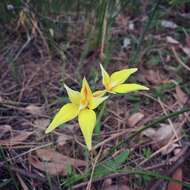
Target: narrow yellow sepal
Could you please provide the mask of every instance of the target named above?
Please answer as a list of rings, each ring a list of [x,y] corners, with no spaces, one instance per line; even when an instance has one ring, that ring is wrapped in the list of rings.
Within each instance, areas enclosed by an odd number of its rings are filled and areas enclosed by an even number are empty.
[[[73,90],[65,84],[64,85],[64,86],[67,92],[69,98],[71,102],[77,105],[81,104],[80,103],[80,101],[81,97],[80,92]]]
[[[78,119],[79,121],[79,125],[83,135],[85,142],[89,151],[90,150],[92,149],[92,137],[93,131],[95,127],[96,121],[96,115],[94,111],[89,109],[85,109],[81,111],[80,111]]]
[[[131,68],[129,69],[124,69],[120,71],[115,72],[111,75],[110,79],[111,77],[111,82],[113,87],[123,83],[129,78],[129,76],[136,72],[138,69],[136,68]]]
[[[79,109],[78,106],[72,103],[67,103],[69,104],[64,105],[55,116],[54,118],[47,129],[46,130],[45,132],[46,134],[51,132],[60,125],[75,118],[78,114],[79,113]]]
[[[148,90],[150,89],[142,85],[136,84],[122,84],[120,85],[119,85],[113,88],[112,91],[118,93],[125,93],[141,90]]]
[[[100,65],[102,76],[102,82],[105,88],[108,89],[109,88],[110,80],[110,76],[109,75],[101,64]]]
[[[88,107],[90,108],[88,109],[92,109],[92,110],[96,108],[109,97],[107,96],[103,96],[105,97],[93,97],[91,101],[90,102]]]

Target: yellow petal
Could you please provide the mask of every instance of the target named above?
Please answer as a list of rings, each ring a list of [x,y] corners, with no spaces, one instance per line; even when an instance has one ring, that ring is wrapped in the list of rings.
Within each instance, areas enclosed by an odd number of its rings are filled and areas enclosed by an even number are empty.
[[[93,97],[101,97],[105,95],[106,91],[107,90],[97,90],[99,91],[95,91],[93,94]]]
[[[119,71],[113,73],[110,78],[111,78],[111,82],[113,87],[119,84],[121,84],[125,82],[131,74],[132,74],[137,71],[137,68],[132,68],[130,69],[126,69]]]
[[[79,119],[79,125],[83,135],[85,142],[87,146],[88,150],[91,150],[92,146],[92,137],[93,131],[95,127],[96,121],[96,115],[94,111],[93,110],[86,109],[82,110],[79,114],[78,121]]]
[[[83,106],[87,105],[90,100],[91,99],[93,95],[92,96],[92,92],[88,83],[86,79],[84,78],[83,80],[81,92],[81,101],[80,102],[81,106]]]
[[[65,84],[64,83],[64,87],[65,87],[70,100],[72,103],[79,105],[81,97],[80,92],[73,90],[70,88]]]
[[[77,116],[79,111],[79,107],[76,105],[71,103],[67,103],[69,104],[64,105],[55,116],[53,120],[50,124],[48,128],[47,128],[45,132],[46,134],[50,132],[60,125],[68,121],[73,119]]]
[[[109,88],[110,80],[110,76],[109,75],[101,64],[100,65],[102,76],[102,82],[106,89]]]
[[[92,98],[92,100],[90,102],[88,107],[90,108],[88,109],[93,109],[97,108],[100,104],[108,98],[108,96],[104,96],[106,97],[96,97]]]
[[[122,84],[120,85],[119,85],[113,88],[112,91],[118,93],[126,93],[134,91],[143,90],[148,90],[150,89],[142,85],[136,84]]]

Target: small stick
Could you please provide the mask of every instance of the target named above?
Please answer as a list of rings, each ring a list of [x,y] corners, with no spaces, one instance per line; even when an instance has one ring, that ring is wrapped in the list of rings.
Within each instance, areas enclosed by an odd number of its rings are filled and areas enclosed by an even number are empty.
[[[91,190],[92,180],[93,180],[93,176],[95,169],[97,163],[102,151],[103,147],[104,146],[102,146],[98,154],[95,159],[94,163],[92,163],[92,170],[89,182],[88,182],[86,190]]]

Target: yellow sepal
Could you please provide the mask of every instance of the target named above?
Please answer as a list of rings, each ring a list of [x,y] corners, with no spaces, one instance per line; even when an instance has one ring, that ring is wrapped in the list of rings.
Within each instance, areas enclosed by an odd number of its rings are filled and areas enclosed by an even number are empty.
[[[51,132],[60,125],[75,118],[78,115],[79,111],[79,107],[76,105],[72,103],[67,103],[69,104],[64,105],[55,116],[54,118],[47,129],[46,130],[45,132],[46,134]]]
[[[69,98],[71,102],[77,105],[81,104],[80,103],[80,101],[81,97],[80,92],[73,90],[70,88],[65,84],[64,83],[64,87],[65,87]]]
[[[109,97],[107,96],[103,97],[93,97],[90,102],[88,107],[90,108],[88,109],[95,109],[96,108]]]
[[[96,115],[94,111],[89,109],[85,109],[81,111],[80,111],[78,119],[79,121],[79,125],[83,135],[85,142],[87,146],[88,150],[91,150],[92,146],[92,137],[93,131],[95,127],[96,121]]]
[[[113,88],[112,91],[118,93],[127,93],[136,91],[141,90],[148,90],[150,89],[142,85],[136,84],[122,84],[120,85],[119,85]]]
[[[102,76],[102,82],[105,88],[108,89],[109,88],[110,80],[110,76],[109,75],[101,64],[100,65]]]
[[[111,75],[110,79],[111,78],[112,87],[116,86],[125,82],[129,77],[131,75],[138,70],[136,69],[138,68],[131,68],[129,69],[124,69],[120,71],[115,72]]]

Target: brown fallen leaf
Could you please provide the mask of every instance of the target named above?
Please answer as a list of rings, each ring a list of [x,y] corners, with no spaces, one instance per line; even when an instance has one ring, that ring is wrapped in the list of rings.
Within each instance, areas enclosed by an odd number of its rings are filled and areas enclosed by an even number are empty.
[[[167,36],[166,38],[166,42],[176,45],[180,44],[179,41],[178,41],[172,37],[171,36]]]
[[[144,118],[144,114],[140,112],[138,112],[133,114],[128,118],[127,122],[130,127],[134,127],[138,122]]]
[[[50,122],[50,120],[48,119],[37,119],[34,121],[34,125],[33,126],[38,129],[39,129],[44,132],[45,130],[48,126]]]
[[[10,125],[0,125],[0,138],[4,136],[5,133],[10,132],[11,132],[12,128]]]
[[[172,177],[175,181],[176,180],[182,181],[183,175],[182,168],[179,168],[173,173]],[[170,182],[169,183],[167,189],[168,190],[182,190],[182,185],[178,183],[176,183],[172,181]]]
[[[142,137],[146,137],[152,139],[153,139],[156,133],[156,129],[153,128],[149,128],[145,130],[142,132]]]
[[[180,145],[176,144],[178,143],[173,143],[167,144],[169,143],[174,134],[174,130],[173,127],[167,124],[160,124],[160,126],[157,130],[152,128],[149,128],[143,131],[142,135],[150,139],[154,142],[152,145],[152,146],[154,149],[158,149],[168,144],[166,148],[161,151],[162,154],[165,155],[171,152]],[[180,124],[178,123],[173,123],[173,125],[175,129],[176,134],[180,137],[181,133],[181,128],[179,128]]]
[[[32,136],[33,132],[21,131],[18,132],[20,133],[14,136],[10,136],[8,139],[0,140],[0,145],[8,146],[19,145],[17,144],[22,144],[24,140],[25,141],[31,134]]]
[[[37,156],[43,160],[53,161],[60,162],[58,161],[64,162],[68,162],[74,166],[76,167],[80,166],[84,166],[88,163],[86,161],[75,159],[73,159],[69,157],[65,156],[51,148],[48,148],[44,149],[40,149],[36,151]]]
[[[150,70],[146,70],[144,74],[145,79],[149,81],[150,82],[155,85],[168,83],[170,81],[166,78],[168,77],[166,76],[159,71],[160,70],[156,70],[148,69]]]
[[[190,57],[190,48],[188,47],[181,47],[181,48],[185,54],[189,57]]]
[[[169,142],[171,138],[174,134],[174,130],[173,130],[172,126],[168,125],[170,124],[166,124],[162,123],[164,124],[160,124],[160,126],[156,132],[156,133],[154,137],[154,141],[158,144],[159,144],[160,147],[165,145]]]
[[[28,157],[28,160],[30,164],[34,166],[34,167],[51,175],[61,175],[65,176],[66,174],[66,170],[65,166],[64,166],[60,164],[61,163],[57,164],[53,162],[47,162],[39,161],[41,160],[37,157],[35,156],[32,156]]]
[[[171,126],[168,124],[160,124],[160,126],[157,130],[150,128],[146,130],[144,130],[143,135],[151,139],[158,145],[161,147],[165,145],[169,142],[171,138],[174,134],[174,130],[173,130],[172,126]],[[173,124],[176,129],[175,128],[177,135],[181,136],[180,135],[181,131],[179,127],[178,129],[177,126],[180,124],[176,123],[173,123]]]
[[[38,116],[43,114],[43,108],[32,104],[30,105],[25,108],[24,107],[25,112],[29,113],[35,116]]]
[[[48,163],[40,161],[36,156],[32,156],[28,157],[28,159],[29,163],[35,167],[36,168],[42,171],[44,171],[51,175],[66,175],[64,166],[60,164],[52,163],[53,162]]]
[[[178,101],[183,105],[187,102],[188,98],[187,94],[181,89],[179,85],[177,85],[176,88],[176,93]]]
[[[29,159],[28,157],[30,164],[31,164],[36,168],[42,171],[45,171],[51,175],[66,175],[67,173],[67,166],[70,165],[76,168],[77,167],[87,166],[87,162],[83,160],[76,159],[70,158],[72,157],[65,156],[51,148],[47,148],[45,149],[40,149],[36,151],[37,156],[29,156]],[[39,158],[42,160],[41,162],[39,159]]]
[[[57,140],[57,144],[60,146],[64,146],[68,140],[74,139],[72,137],[68,135],[63,134],[59,136]]]
[[[105,179],[102,184],[102,189],[106,189],[104,188],[112,185],[112,179],[110,178],[106,179]]]

